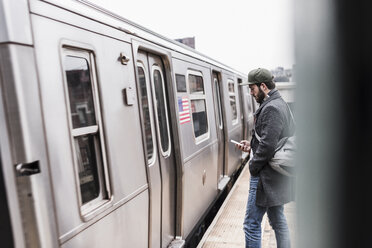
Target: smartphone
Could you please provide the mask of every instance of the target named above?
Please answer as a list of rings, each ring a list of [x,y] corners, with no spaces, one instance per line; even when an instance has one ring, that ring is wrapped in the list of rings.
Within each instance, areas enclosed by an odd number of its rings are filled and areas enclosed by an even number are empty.
[[[231,142],[235,144],[243,146],[242,145],[241,143],[231,139],[230,142]]]

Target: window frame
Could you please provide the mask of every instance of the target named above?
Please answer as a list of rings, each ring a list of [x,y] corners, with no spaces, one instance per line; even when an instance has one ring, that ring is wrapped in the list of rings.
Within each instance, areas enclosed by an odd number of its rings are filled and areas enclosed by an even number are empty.
[[[188,69],[186,74],[187,80],[187,92],[189,96],[190,113],[192,122],[192,131],[195,142],[195,144],[199,144],[204,141],[209,139],[210,137],[210,125],[208,115],[208,108],[206,92],[205,85],[205,81],[203,75],[201,71],[194,70],[192,69]],[[194,124],[192,112],[191,103],[192,100],[204,100],[205,102],[205,109],[207,121],[207,132],[197,137],[195,135]],[[203,85],[204,93],[202,94],[197,94],[191,93],[190,88],[189,75],[199,76],[201,77],[203,81]]]
[[[232,124],[233,126],[238,124],[239,122],[239,115],[237,103],[237,94],[236,84],[234,80],[230,78],[227,79],[228,94],[229,98],[229,102],[231,114],[231,118]],[[235,98],[235,104],[236,114],[236,118],[234,118],[232,109],[230,96],[234,96]],[[231,92],[230,89],[229,84],[231,83],[233,84],[234,92]]]
[[[98,80],[95,61],[95,56],[93,51],[85,48],[80,48],[63,45],[61,51],[61,61],[63,76],[63,82],[65,94],[66,111],[70,136],[71,151],[72,151],[75,182],[75,187],[78,197],[78,203],[81,217],[84,221],[88,221],[105,209],[103,206],[110,202],[112,199],[106,150],[103,128],[99,95],[98,88]],[[64,59],[69,56],[86,60],[88,65],[92,90],[92,95],[96,121],[95,125],[78,128],[73,127],[69,89],[64,61]],[[97,174],[100,188],[98,197],[95,198],[83,204],[79,174],[79,157],[77,153],[78,145],[76,144],[77,138],[86,135],[92,135],[94,140],[94,145],[96,157]]]
[[[151,79],[152,97],[154,105],[153,107],[155,114],[156,125],[157,135],[160,145],[160,151],[163,157],[165,158],[169,157],[171,153],[172,145],[170,135],[169,121],[168,112],[168,106],[166,93],[165,88],[165,83],[164,76],[162,70],[162,69],[159,65],[155,64],[153,64],[151,68]],[[169,146],[167,151],[163,151],[163,148],[161,142],[161,135],[159,125],[158,113],[157,106],[154,79],[154,73],[156,69],[160,72],[160,76],[162,80],[163,89],[163,93],[165,108],[166,123],[168,136],[168,142]]]
[[[155,133],[156,133],[154,126],[153,106],[152,91],[152,87],[150,82],[148,79],[148,71],[144,65],[142,61],[137,61],[137,69],[138,81],[139,77],[138,68],[140,68],[144,71],[145,81],[146,86],[147,90],[148,105],[150,122],[150,127],[152,136],[153,152],[151,160],[147,159],[147,146],[146,149],[146,156],[148,167],[150,167],[154,165],[156,161],[157,157],[157,145]],[[146,142],[146,138],[145,136],[145,140]],[[150,87],[147,86],[150,85]],[[143,118],[143,117],[144,116],[140,117]],[[139,81],[137,82],[140,83]],[[142,102],[141,105],[142,107]]]

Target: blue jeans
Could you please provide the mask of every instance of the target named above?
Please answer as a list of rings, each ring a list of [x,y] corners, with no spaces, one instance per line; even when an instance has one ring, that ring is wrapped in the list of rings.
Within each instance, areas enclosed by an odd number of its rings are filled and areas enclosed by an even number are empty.
[[[283,205],[271,207],[263,207],[255,205],[256,199],[256,194],[259,177],[254,177],[252,176],[250,180],[250,186],[244,225],[245,238],[246,248],[261,248],[261,224],[263,216],[267,212],[270,224],[275,232],[276,240],[278,248],[290,248],[290,240],[289,231],[284,213],[284,207]]]

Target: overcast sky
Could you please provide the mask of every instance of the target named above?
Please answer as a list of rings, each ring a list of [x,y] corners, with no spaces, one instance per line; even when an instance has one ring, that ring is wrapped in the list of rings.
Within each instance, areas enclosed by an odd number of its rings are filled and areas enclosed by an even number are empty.
[[[190,0],[186,1],[168,0],[147,1],[143,0],[128,1],[108,0],[90,0],[128,19],[149,29],[172,39],[195,36],[197,50],[202,53],[246,74],[249,70],[259,67],[264,67],[270,69],[280,66],[291,68],[294,63],[294,45],[293,38],[294,32],[292,4],[292,0]]]

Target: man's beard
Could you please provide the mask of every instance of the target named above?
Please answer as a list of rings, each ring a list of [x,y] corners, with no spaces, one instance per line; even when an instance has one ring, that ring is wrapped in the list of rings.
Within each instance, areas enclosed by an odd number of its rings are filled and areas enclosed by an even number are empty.
[[[261,88],[259,88],[259,91],[256,97],[255,98],[257,102],[257,103],[262,104],[262,102],[263,102],[265,98],[265,94],[264,91],[261,90]]]

